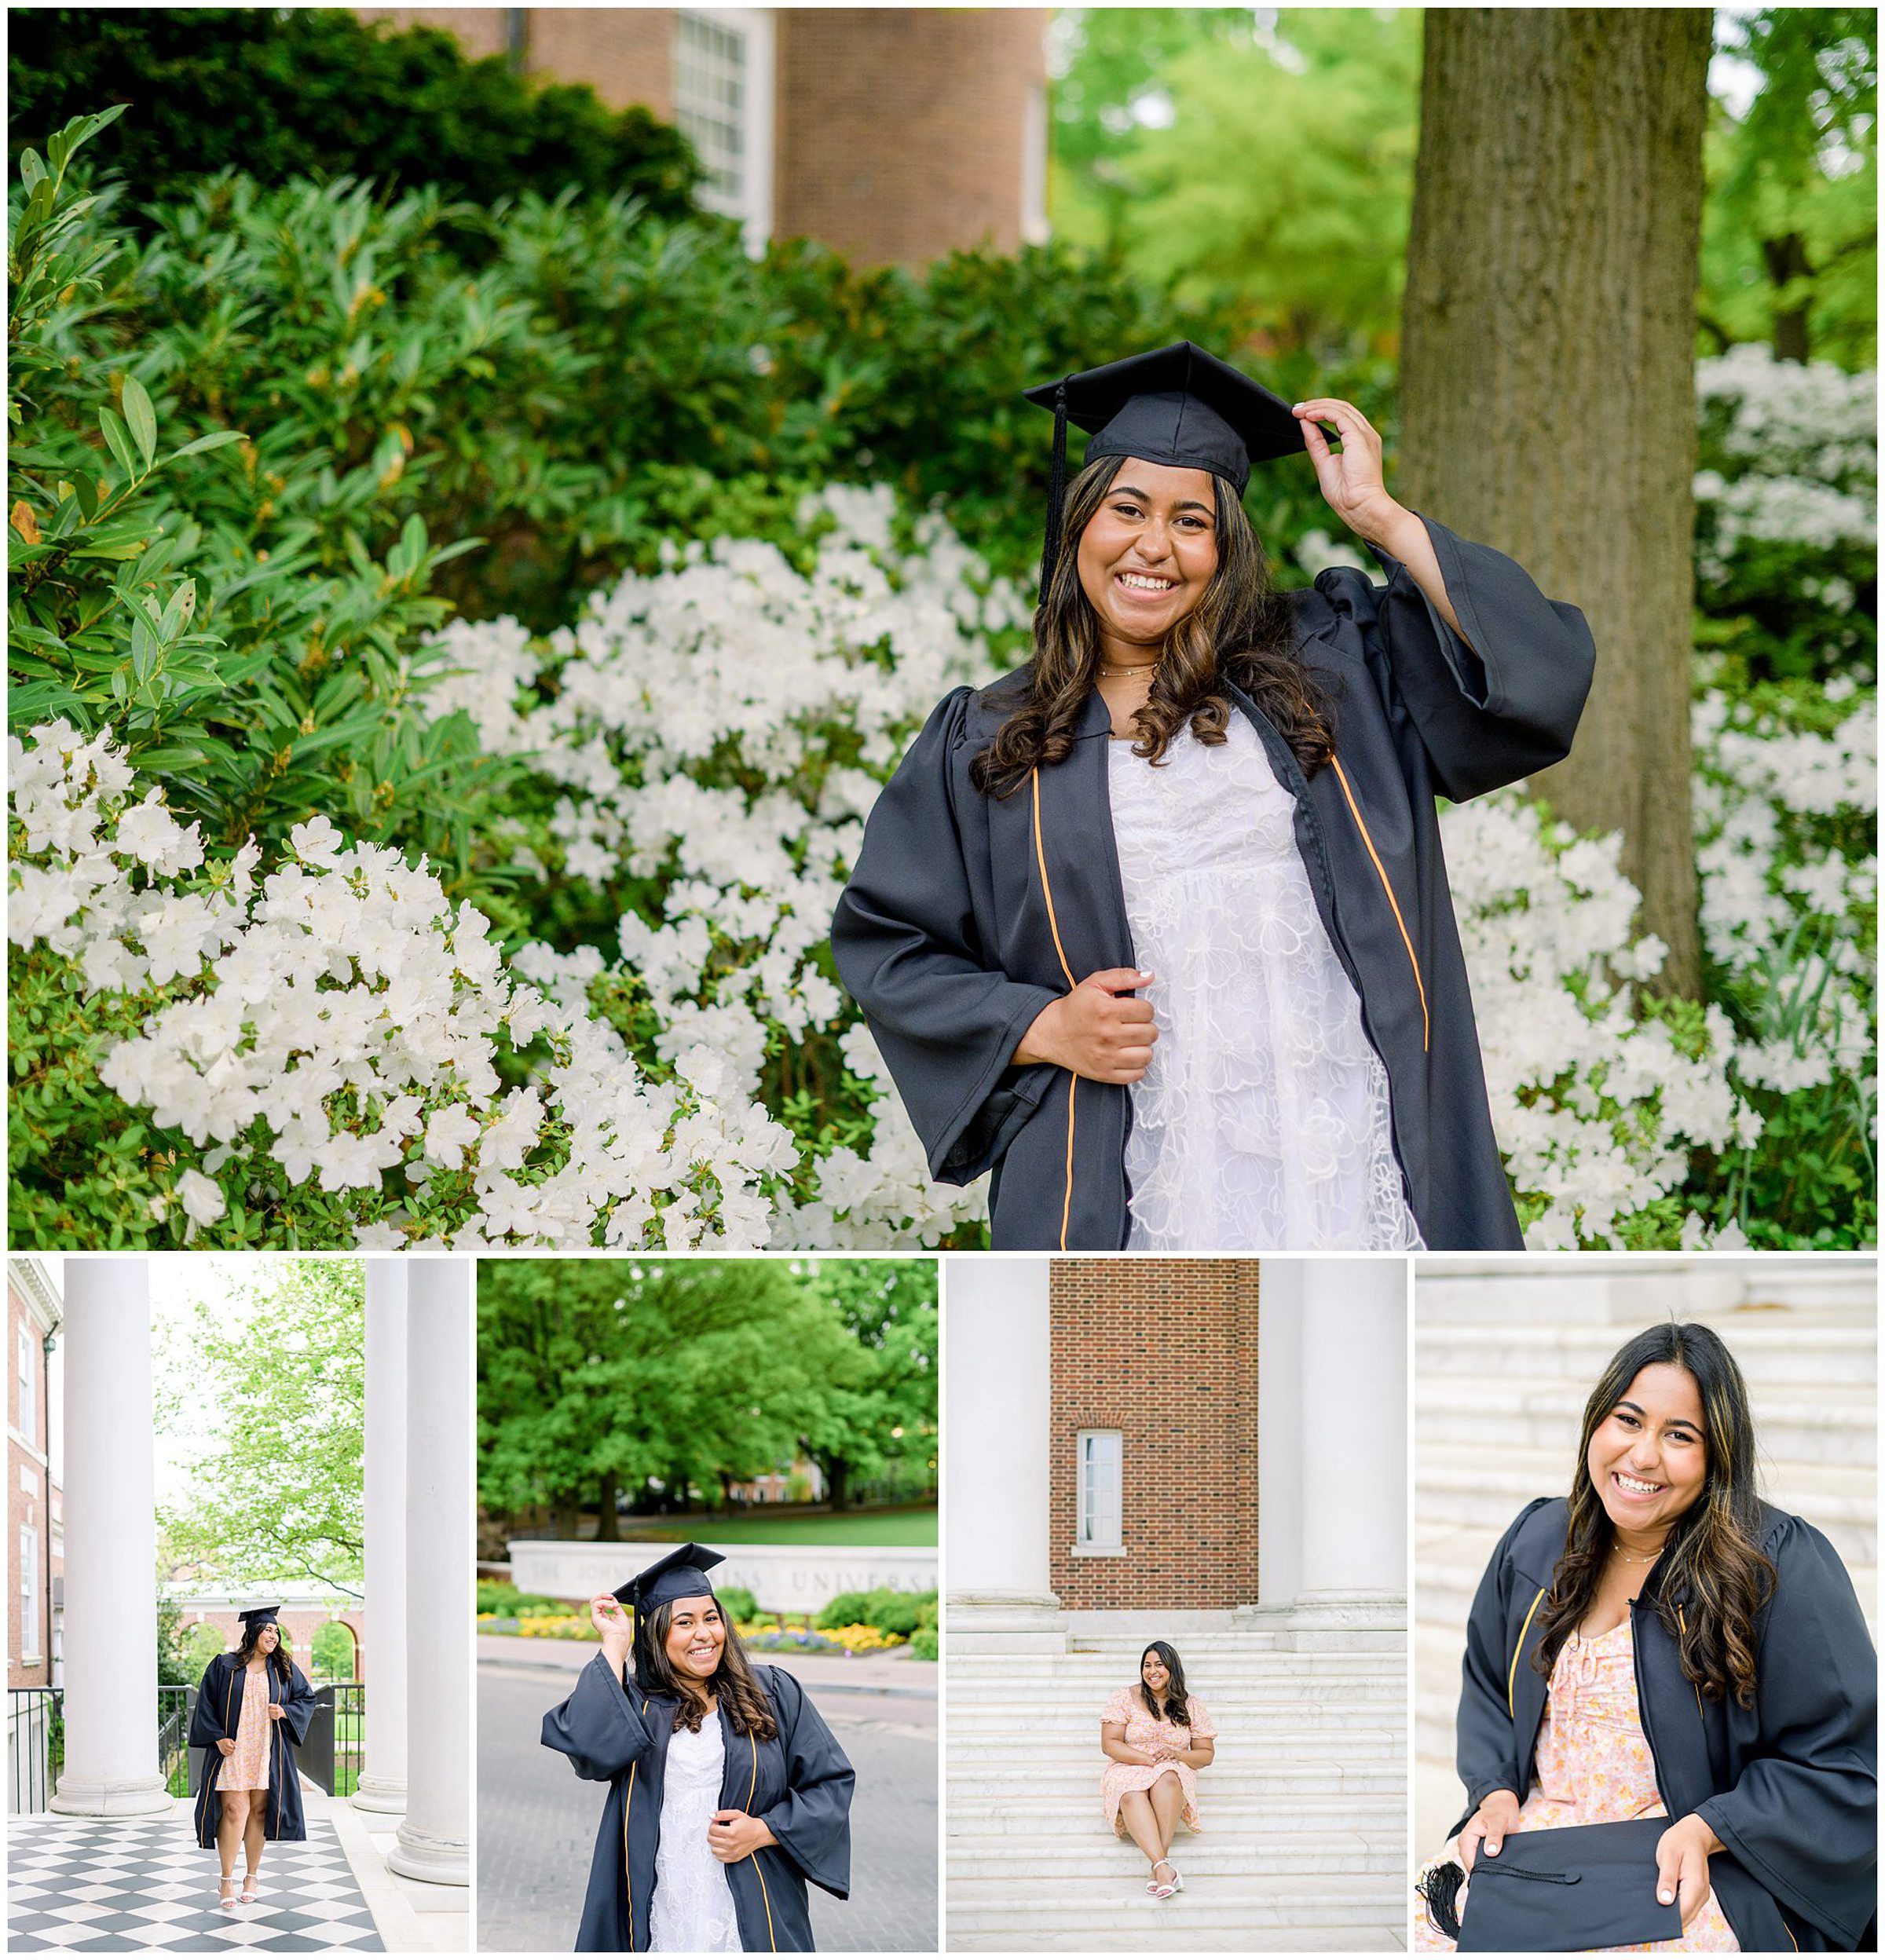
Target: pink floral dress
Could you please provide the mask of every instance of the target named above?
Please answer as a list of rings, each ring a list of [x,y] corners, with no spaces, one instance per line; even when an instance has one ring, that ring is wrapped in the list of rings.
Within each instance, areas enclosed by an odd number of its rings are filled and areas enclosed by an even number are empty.
[[[1102,1724],[1123,1724],[1128,1746],[1149,1753],[1189,1749],[1199,1742],[1215,1739],[1218,1731],[1196,1694],[1188,1694],[1189,1726],[1153,1719],[1132,1688],[1122,1688],[1110,1699],[1101,1715]],[[1196,1808],[1197,1772],[1191,1765],[1177,1761],[1139,1766],[1108,1761],[1103,1775],[1102,1807],[1107,1824],[1122,1838],[1129,1834],[1119,1816],[1121,1797],[1129,1790],[1147,1790],[1162,1774],[1176,1772],[1183,1791],[1182,1823],[1193,1832],[1202,1829]]]
[[[267,1790],[270,1786],[269,1766],[272,1725],[268,1717],[268,1706],[273,1695],[265,1663],[254,1662],[245,1670],[243,1697],[233,1752],[224,1760],[217,1784],[218,1790]]]
[[[1542,1830],[1666,1816],[1667,1812],[1656,1785],[1653,1757],[1639,1720],[1631,1625],[1628,1620],[1590,1640],[1574,1635],[1563,1645],[1554,1666],[1537,1743],[1533,1787],[1520,1809],[1520,1829]],[[1739,1943],[1711,1893],[1679,1939],[1602,1951],[1739,1953]],[[1423,1900],[1417,1903],[1415,1949],[1421,1951],[1451,1952],[1455,1944],[1431,1924]],[[1463,1914],[1470,1883],[1459,1894]]]

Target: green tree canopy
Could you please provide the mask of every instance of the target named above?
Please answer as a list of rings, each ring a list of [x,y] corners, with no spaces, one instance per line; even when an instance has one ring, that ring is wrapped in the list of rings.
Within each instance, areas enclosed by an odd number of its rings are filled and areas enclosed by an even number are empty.
[[[913,1421],[935,1421],[932,1359],[928,1402],[900,1378],[922,1369],[921,1351],[934,1351],[933,1263],[927,1306],[917,1285],[885,1299],[854,1285],[841,1302],[813,1267],[764,1260],[507,1260],[481,1263],[478,1286],[480,1501],[500,1512],[548,1505],[564,1531],[573,1530],[578,1508],[599,1507],[604,1536],[613,1534],[615,1494],[625,1490],[646,1502],[683,1502],[690,1487],[709,1494],[782,1465],[804,1447],[841,1462],[879,1463],[904,1410]],[[846,1318],[855,1294],[861,1325],[874,1326],[877,1340],[865,1339]]]
[[[362,1586],[364,1535],[364,1266],[361,1261],[295,1260],[267,1262],[233,1279],[229,1265],[203,1263],[220,1287],[218,1299],[199,1299],[186,1326],[163,1329],[168,1384],[160,1395],[160,1423],[171,1427],[188,1402],[201,1450],[185,1494],[159,1510],[159,1521],[173,1573],[229,1588],[258,1588],[282,1581],[314,1579],[357,1596]]]
[[[1877,267],[1876,218],[1877,13],[1872,9],[1785,8],[1718,16],[1718,43],[1726,60],[1748,64],[1755,91],[1739,115],[1718,93],[1707,149],[1710,194],[1704,210],[1702,317],[1714,351],[1731,341],[1770,340],[1785,359],[1828,358],[1850,369],[1876,364]]]
[[[368,177],[406,187],[426,184],[482,203],[529,190],[553,197],[565,189],[639,196],[668,216],[686,212],[700,170],[685,138],[639,107],[612,112],[587,86],[533,86],[500,57],[467,60],[451,35],[426,27],[393,32],[339,8],[21,9],[9,14],[9,79],[12,156],[74,116],[120,102],[134,105],[117,159],[144,199],[188,193],[203,177],[232,169],[269,185],[297,177]]]
[[[1268,18],[1249,9],[1082,9],[1071,24],[1056,112],[1053,222],[1062,236],[1122,250],[1135,274],[1165,284],[1187,304],[1241,306],[1273,349],[1308,351],[1326,366],[1393,350],[1396,336],[1418,125],[1419,16],[1414,9],[1284,9]]]

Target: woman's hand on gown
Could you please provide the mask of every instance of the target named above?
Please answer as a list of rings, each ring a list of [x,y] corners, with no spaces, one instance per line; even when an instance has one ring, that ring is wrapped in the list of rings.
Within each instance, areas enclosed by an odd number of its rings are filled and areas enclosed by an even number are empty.
[[[280,1721],[284,1718],[284,1710],[280,1705],[271,1702],[268,1705],[267,1712],[269,1719],[272,1721]]]
[[[1458,1842],[1462,1864],[1470,1874],[1482,1841],[1489,1856],[1498,1856],[1506,1836],[1520,1829],[1520,1801],[1513,1792],[1501,1790],[1488,1794],[1474,1815],[1459,1834]]]
[[[632,1644],[631,1622],[613,1594],[605,1593],[593,1597],[591,1605],[592,1625],[601,1637],[604,1654],[618,1677],[628,1657]]]
[[[708,1846],[714,1857],[723,1864],[733,1864],[752,1855],[755,1851],[778,1842],[770,1828],[763,1821],[738,1809],[716,1811],[708,1826]]]
[[[1135,969],[1107,969],[1089,975],[1070,992],[1041,1010],[1016,1048],[1012,1059],[1019,1065],[1049,1062],[1092,1081],[1125,1085],[1139,1082],[1148,1068],[1158,1032],[1151,1003],[1132,991],[1146,987],[1154,976]]]
[[[1725,1846],[1702,1817],[1693,1814],[1669,1827],[1657,1841],[1657,1897],[1663,1904],[1678,1903],[1684,1929],[1687,1929],[1710,1894],[1709,1857]]]
[[[231,1756],[234,1753],[235,1743],[232,1739],[217,1739],[215,1744],[216,1748],[225,1757]]]

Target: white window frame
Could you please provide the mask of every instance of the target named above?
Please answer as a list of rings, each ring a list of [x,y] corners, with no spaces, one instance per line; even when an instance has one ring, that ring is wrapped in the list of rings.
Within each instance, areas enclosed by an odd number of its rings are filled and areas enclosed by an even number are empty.
[[[1082,1429],[1077,1432],[1075,1468],[1076,1538],[1071,1550],[1075,1557],[1125,1557],[1123,1538],[1123,1436],[1118,1429]]]
[[[740,185],[734,195],[704,185],[696,196],[703,207],[741,221],[746,250],[752,257],[761,256],[771,235],[774,218],[774,126],[775,48],[773,12],[768,8],[705,8],[677,9],[675,16],[674,66],[675,123],[687,134],[690,109],[682,99],[681,44],[686,22],[692,18],[739,37],[744,44],[743,89],[740,118],[742,147]]]
[[[18,1404],[16,1427],[21,1439],[29,1448],[37,1449],[35,1402],[32,1389],[30,1334],[24,1320],[16,1326],[17,1345]]]
[[[37,1665],[44,1657],[41,1651],[38,1576],[38,1540],[37,1530],[31,1526],[21,1526],[20,1531],[21,1630],[20,1634],[20,1659],[23,1665]]]
[[[1023,119],[1022,166],[1020,174],[1019,238],[1023,244],[1038,246],[1047,243],[1052,235],[1047,203],[1049,168],[1049,109],[1047,88],[1044,83],[1027,84]]]

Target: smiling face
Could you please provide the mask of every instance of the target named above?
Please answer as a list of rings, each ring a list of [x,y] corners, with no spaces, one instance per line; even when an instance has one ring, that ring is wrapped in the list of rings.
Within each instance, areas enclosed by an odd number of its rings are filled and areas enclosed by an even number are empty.
[[[1141,1678],[1145,1686],[1155,1697],[1163,1698],[1170,1680],[1169,1670],[1155,1651],[1148,1651],[1141,1659]]]
[[[1594,1487],[1614,1527],[1638,1541],[1657,1539],[1693,1505],[1701,1494],[1708,1466],[1702,1401],[1696,1380],[1685,1368],[1657,1362],[1639,1370],[1592,1433],[1587,1454],[1587,1466]]]
[[[273,1653],[280,1644],[279,1628],[272,1622],[263,1625],[258,1636],[256,1644],[260,1652],[265,1655]]]
[[[710,1595],[683,1599],[674,1602],[664,1642],[664,1652],[673,1672],[683,1681],[705,1682],[717,1672],[726,1643],[726,1626],[716,1600]]]
[[[1208,472],[1128,459],[1122,465],[1099,508],[1082,533],[1077,560],[1080,584],[1100,621],[1103,650],[1110,659],[1131,660],[1131,649],[1160,647],[1173,629],[1200,603],[1219,563],[1216,481]]]

